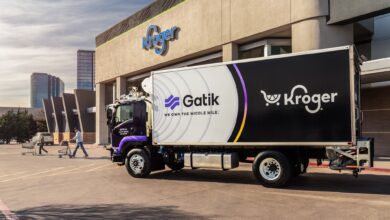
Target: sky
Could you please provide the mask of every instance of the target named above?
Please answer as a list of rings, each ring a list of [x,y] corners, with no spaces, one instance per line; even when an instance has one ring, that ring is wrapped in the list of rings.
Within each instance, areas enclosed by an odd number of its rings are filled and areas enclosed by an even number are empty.
[[[154,0],[0,0],[0,107],[30,107],[30,75],[34,72],[43,72],[60,77],[65,82],[65,92],[73,92],[76,86],[77,49],[95,49],[95,37],[140,9],[151,3]]]

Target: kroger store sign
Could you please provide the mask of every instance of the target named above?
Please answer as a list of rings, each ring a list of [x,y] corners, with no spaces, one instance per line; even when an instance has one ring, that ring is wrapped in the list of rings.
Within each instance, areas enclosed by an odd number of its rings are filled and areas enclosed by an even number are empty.
[[[150,25],[147,30],[146,37],[143,37],[142,42],[142,48],[146,50],[152,49],[154,48],[155,53],[159,55],[164,55],[166,52],[168,48],[168,41],[172,41],[175,40],[176,36],[175,36],[178,29],[176,26],[173,27],[162,32],[160,32],[160,28],[156,25]]]

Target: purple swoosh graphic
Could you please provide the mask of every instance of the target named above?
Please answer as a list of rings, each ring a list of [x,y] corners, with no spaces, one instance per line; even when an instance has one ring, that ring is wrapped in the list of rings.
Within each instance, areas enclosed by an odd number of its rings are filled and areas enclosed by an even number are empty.
[[[165,98],[165,103],[167,103],[171,101],[173,97],[174,99],[174,96],[172,95],[170,95],[166,100]]]
[[[165,104],[165,107],[168,107],[172,105],[173,103],[178,102],[179,102],[179,97],[174,97],[176,98],[173,98],[170,102]]]
[[[174,104],[170,107],[172,111],[177,105],[178,107],[179,103],[180,102],[174,102],[176,103],[172,103]]]

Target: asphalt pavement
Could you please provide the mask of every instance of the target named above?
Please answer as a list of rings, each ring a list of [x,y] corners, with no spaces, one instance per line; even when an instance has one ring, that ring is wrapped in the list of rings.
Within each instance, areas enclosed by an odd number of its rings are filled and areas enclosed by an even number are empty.
[[[321,219],[390,219],[390,174],[385,172],[367,171],[355,178],[349,173],[339,173],[323,168],[310,167],[309,172],[293,180],[289,187],[282,189],[265,188],[257,183],[251,172],[251,164],[241,164],[239,168],[230,171],[208,170],[191,170],[187,169],[177,172],[167,170],[154,173],[147,179],[136,179],[129,176],[123,166],[118,166],[110,162],[108,152],[98,146],[87,146],[90,158],[83,158],[82,151],[78,152],[78,159],[58,158],[57,152],[59,147],[48,147],[49,155],[43,156],[21,155],[23,149],[18,145],[0,145],[0,219],[159,219]]]

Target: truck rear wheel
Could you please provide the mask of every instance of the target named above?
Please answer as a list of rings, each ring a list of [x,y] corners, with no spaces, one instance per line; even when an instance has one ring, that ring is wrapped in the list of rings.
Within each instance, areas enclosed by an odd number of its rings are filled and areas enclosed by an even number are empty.
[[[126,168],[129,174],[134,177],[139,178],[144,178],[146,177],[150,174],[151,170],[151,161],[149,156],[145,150],[141,149],[131,149],[127,155],[125,162]]]
[[[292,174],[292,168],[290,163],[287,157],[283,154],[279,152],[275,151],[265,151],[258,154],[254,161],[252,166],[252,170],[254,175],[260,183],[267,187],[282,187],[286,185],[290,179]]]

